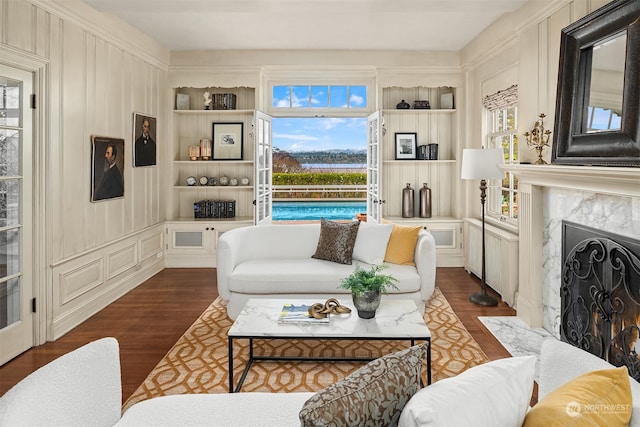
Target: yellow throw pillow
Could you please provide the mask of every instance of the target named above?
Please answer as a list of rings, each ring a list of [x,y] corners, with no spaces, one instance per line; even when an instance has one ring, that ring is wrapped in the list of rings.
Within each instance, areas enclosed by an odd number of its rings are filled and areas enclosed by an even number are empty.
[[[550,393],[530,410],[526,416],[523,427],[582,425],[605,426],[628,426],[631,418],[632,408],[632,398],[627,367],[623,367],[594,371],[584,374],[561,386]]]
[[[384,261],[395,264],[406,265],[415,265],[414,260],[414,254],[419,232],[422,230],[422,226],[405,226],[394,224],[387,247]]]

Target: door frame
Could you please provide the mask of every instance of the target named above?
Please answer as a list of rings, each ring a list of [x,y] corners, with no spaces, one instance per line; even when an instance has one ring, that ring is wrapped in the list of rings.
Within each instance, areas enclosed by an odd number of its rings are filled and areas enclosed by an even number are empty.
[[[46,159],[49,154],[45,142],[48,138],[48,123],[49,73],[49,60],[0,44],[0,64],[24,70],[31,73],[33,77],[33,92],[36,98],[35,108],[33,112],[32,137],[32,172],[32,197],[30,201],[33,207],[32,219],[33,223],[32,238],[33,258],[32,267],[33,287],[32,294],[36,301],[36,311],[33,315],[33,346],[40,345],[46,342],[50,335],[50,325],[52,317],[50,300],[52,295],[46,291],[51,288],[52,280],[48,261],[51,247],[51,237],[48,233],[47,218],[47,212],[48,206],[46,196],[48,169]]]

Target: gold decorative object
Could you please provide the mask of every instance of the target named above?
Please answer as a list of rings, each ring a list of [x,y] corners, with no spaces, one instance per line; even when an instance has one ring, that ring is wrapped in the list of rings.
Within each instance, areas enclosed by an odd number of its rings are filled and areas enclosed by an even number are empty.
[[[200,155],[200,147],[198,146],[190,146],[189,149],[189,159],[192,161],[198,160]]]
[[[201,139],[200,142],[200,152],[201,160],[211,160],[212,153],[212,149],[211,140],[209,139]]]
[[[328,314],[337,314],[350,313],[351,309],[340,304],[336,298],[329,298],[324,304],[320,303],[316,303],[311,306],[308,311],[311,316],[317,319],[321,319],[327,317]]]
[[[533,128],[529,131],[525,132],[524,135],[526,138],[527,145],[535,149],[538,155],[538,159],[535,164],[538,165],[549,164],[541,158],[544,147],[549,146],[549,141],[551,134],[551,130],[544,130],[543,118],[547,116],[543,113],[540,113],[539,118],[534,124]]]

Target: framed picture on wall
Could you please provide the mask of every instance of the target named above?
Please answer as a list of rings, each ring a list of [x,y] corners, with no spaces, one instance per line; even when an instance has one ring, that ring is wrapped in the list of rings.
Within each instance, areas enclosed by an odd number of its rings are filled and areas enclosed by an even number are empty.
[[[92,149],[91,168],[91,202],[95,202],[105,200],[124,197],[124,139],[108,137],[97,136],[91,135]]]
[[[395,132],[395,160],[415,160],[417,157],[417,133]]]
[[[212,152],[212,160],[243,160],[243,127],[244,123],[239,122],[237,123],[213,123]]]
[[[149,115],[133,113],[133,139],[134,143],[133,150],[133,167],[139,167],[156,166],[157,162],[156,133],[156,118]]]

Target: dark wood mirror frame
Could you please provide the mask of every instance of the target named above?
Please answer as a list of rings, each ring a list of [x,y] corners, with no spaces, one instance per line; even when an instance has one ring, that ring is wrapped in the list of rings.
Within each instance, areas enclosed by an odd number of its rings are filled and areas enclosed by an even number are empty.
[[[640,0],[615,0],[563,29],[561,35],[560,58],[557,93],[555,125],[551,161],[552,164],[605,166],[623,166],[640,167],[640,30]],[[583,132],[582,125],[589,97],[593,46],[600,41],[626,30],[627,32],[621,129],[617,131],[605,131],[590,133]]]

